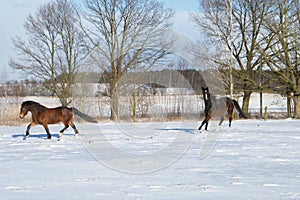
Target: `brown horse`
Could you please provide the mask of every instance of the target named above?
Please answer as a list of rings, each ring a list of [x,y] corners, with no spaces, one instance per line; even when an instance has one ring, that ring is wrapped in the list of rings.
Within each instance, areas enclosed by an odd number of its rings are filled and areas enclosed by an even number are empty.
[[[61,122],[64,124],[64,128],[60,131],[61,136],[65,130],[70,126],[72,127],[76,135],[80,133],[78,131],[76,128],[74,123],[73,122],[73,113],[72,108],[67,108],[69,107],[64,106],[53,108],[48,108],[36,102],[32,101],[26,101],[22,103],[19,116],[22,120],[25,117],[29,110],[30,113],[31,111],[32,117],[32,121],[27,127],[26,131],[26,135],[28,138],[30,128],[36,125],[42,125],[45,129],[47,133],[47,138],[51,140],[51,135],[49,131],[48,124],[56,124]]]
[[[234,108],[239,112],[240,116],[246,119],[250,118],[242,111],[237,101],[229,98],[227,97],[223,97],[219,99],[213,98],[210,95],[208,87],[202,87],[204,103],[205,103],[205,118],[202,123],[198,130],[201,130],[202,126],[205,124],[205,130],[207,130],[209,120],[213,117],[220,117],[219,127],[221,125],[224,120],[224,114],[227,112],[228,117],[229,121],[229,127],[231,127],[231,124],[233,116]]]

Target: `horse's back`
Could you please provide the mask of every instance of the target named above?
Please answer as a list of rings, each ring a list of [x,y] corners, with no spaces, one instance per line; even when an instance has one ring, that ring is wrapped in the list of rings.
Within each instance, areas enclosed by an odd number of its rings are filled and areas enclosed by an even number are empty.
[[[67,106],[63,106],[61,107],[61,111],[63,118],[64,118],[69,120],[73,118],[73,112],[72,108],[66,107]]]
[[[44,111],[44,112],[40,114],[40,119],[41,123],[52,124],[56,124],[60,122],[70,121],[73,117],[73,115],[72,108],[64,107],[66,106],[63,106],[54,108],[49,108],[45,110]]]
[[[71,118],[73,117],[73,113],[72,108],[70,108],[66,106],[59,106],[61,107],[53,108],[53,109],[57,111],[59,114],[60,115],[65,119],[67,118]]]
[[[223,116],[224,114],[227,110],[227,99],[225,97],[217,98],[213,96],[211,102],[212,106],[211,104],[211,115],[215,117]]]

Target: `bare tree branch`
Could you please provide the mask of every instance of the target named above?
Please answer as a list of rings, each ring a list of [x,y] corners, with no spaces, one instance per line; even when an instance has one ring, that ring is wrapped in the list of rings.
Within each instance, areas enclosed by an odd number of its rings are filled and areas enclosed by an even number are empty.
[[[85,51],[85,40],[83,32],[77,24],[78,18],[76,7],[67,0],[56,0],[40,7],[35,15],[30,14],[27,18],[24,25],[26,37],[16,37],[13,39],[13,43],[18,55],[15,59],[11,58],[9,63],[12,68],[22,71],[27,75],[40,79],[49,84],[44,85],[54,93],[60,100],[63,105],[68,105],[71,101],[71,87],[74,82],[75,75],[81,67],[86,56]]]
[[[110,92],[109,96],[113,98],[116,86],[121,77],[129,71],[142,66],[147,69],[167,54],[167,50],[171,48],[172,42],[167,36],[170,26],[169,20],[173,15],[172,11],[163,7],[163,4],[153,0],[85,0],[87,11],[85,14],[85,21],[87,25],[83,26],[86,34],[90,41],[89,50],[93,59],[103,71],[108,71],[111,73],[110,86]],[[111,103],[112,113],[112,119],[118,119],[118,103],[116,99],[112,99]]]

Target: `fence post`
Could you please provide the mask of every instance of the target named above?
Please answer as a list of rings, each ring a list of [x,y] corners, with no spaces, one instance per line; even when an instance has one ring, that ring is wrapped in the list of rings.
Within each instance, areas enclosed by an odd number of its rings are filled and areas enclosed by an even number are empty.
[[[264,119],[266,122],[268,115],[268,108],[269,107],[265,106]]]

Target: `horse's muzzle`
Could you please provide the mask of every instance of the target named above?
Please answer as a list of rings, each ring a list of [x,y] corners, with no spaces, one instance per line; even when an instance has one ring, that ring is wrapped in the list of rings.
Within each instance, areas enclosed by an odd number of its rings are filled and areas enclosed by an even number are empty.
[[[24,118],[24,115],[23,114],[19,114],[19,118],[22,119]]]

